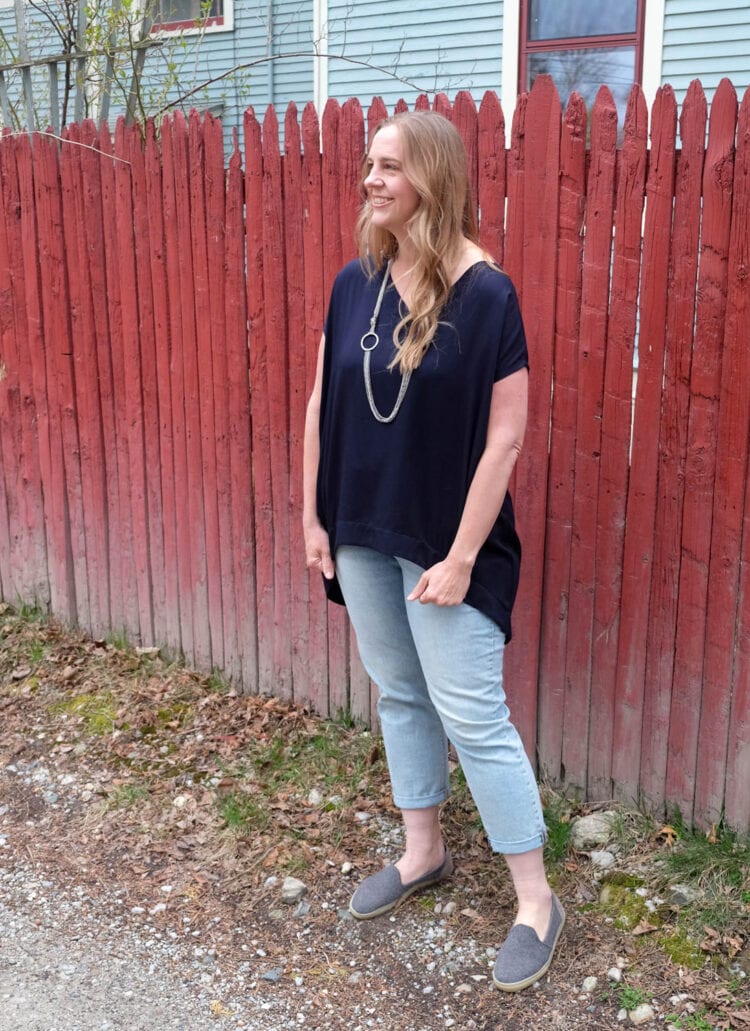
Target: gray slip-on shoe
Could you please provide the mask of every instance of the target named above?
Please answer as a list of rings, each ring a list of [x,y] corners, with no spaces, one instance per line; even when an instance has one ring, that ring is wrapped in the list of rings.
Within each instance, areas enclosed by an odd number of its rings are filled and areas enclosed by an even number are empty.
[[[494,984],[503,991],[518,992],[534,983],[546,972],[551,963],[556,945],[565,922],[565,912],[556,895],[552,893],[552,910],[549,925],[544,940],[540,940],[533,928],[523,924],[513,926],[498,955],[495,963],[493,977]]]
[[[377,873],[365,879],[353,895],[349,907],[351,914],[358,919],[369,919],[383,914],[391,910],[400,902],[419,890],[437,883],[450,875],[453,871],[453,862],[450,854],[446,848],[443,863],[437,868],[410,882],[402,883],[398,869],[392,864],[385,867]]]

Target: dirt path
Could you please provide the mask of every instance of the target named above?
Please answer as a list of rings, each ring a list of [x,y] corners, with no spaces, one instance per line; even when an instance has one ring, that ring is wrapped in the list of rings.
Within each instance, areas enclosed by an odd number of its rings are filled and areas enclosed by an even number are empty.
[[[206,677],[42,623],[28,623],[0,606],[0,1031],[287,1031],[296,1027],[324,1031],[524,1031],[635,1026],[623,1003],[652,1007],[642,1026],[702,1031],[750,1027],[750,1004],[743,964],[750,966],[747,926],[707,942],[714,963],[693,947],[698,969],[670,961],[654,935],[620,921],[618,909],[599,904],[601,886],[587,856],[567,852],[551,866],[556,888],[568,912],[568,923],[550,977],[518,996],[506,996],[490,987],[494,952],[512,920],[512,894],[501,860],[492,858],[460,784],[444,812],[445,831],[458,868],[450,881],[413,899],[393,916],[358,924],[346,912],[353,883],[399,853],[400,837],[377,740],[362,731],[331,724],[272,699],[238,698]],[[662,845],[644,840],[618,852],[617,866],[633,883],[656,884]],[[304,882],[307,890],[294,906],[281,901],[283,879],[292,873]],[[643,907],[644,899],[627,893],[622,902]],[[623,971],[619,985],[607,977],[615,965]],[[668,930],[677,918],[665,910],[664,925]]]

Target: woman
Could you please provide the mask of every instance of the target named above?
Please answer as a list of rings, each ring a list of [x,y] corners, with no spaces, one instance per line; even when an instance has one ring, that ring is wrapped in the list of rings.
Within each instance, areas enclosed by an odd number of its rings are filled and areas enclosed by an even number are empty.
[[[413,112],[387,119],[374,134],[363,170],[364,205],[358,224],[361,259],[344,266],[333,288],[305,430],[304,529],[307,565],[323,573],[329,599],[346,603],[365,668],[379,688],[379,712],[394,796],[405,826],[405,852],[398,861],[363,881],[351,899],[350,912],[360,920],[386,913],[415,891],[449,877],[453,868],[440,828],[439,807],[449,793],[447,738],[453,741],[493,850],[504,853],[518,898],[516,921],[498,955],[493,978],[500,989],[517,992],[535,981],[548,969],[565,917],[546,880],[542,855],[545,831],[538,790],[519,736],[509,719],[502,683],[502,660],[518,578],[520,551],[507,487],[526,427],[528,362],[523,330],[513,285],[476,243],[476,220],[470,198],[465,150],[450,121],[430,112]]]

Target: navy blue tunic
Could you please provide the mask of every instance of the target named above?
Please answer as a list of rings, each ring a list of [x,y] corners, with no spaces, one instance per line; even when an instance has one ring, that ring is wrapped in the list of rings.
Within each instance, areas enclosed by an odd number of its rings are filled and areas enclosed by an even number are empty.
[[[326,324],[320,426],[320,458],[317,489],[318,516],[329,535],[332,555],[340,544],[363,546],[428,567],[445,558],[456,535],[472,479],[486,443],[493,383],[528,365],[526,342],[515,290],[507,275],[482,262],[473,265],[455,284],[431,346],[412,377],[400,410],[392,423],[382,424],[373,417],[365,392],[361,338],[368,329],[384,274],[383,270],[370,280],[357,260],[344,266],[334,282]],[[511,612],[518,585],[521,548],[514,526],[512,499],[507,494],[498,517],[476,559],[465,601],[496,622],[510,640]],[[372,383],[376,406],[385,416],[391,412],[402,380],[398,366],[386,369],[394,354],[393,330],[399,319],[399,296],[391,281],[385,292],[377,326],[380,343],[372,353]],[[336,578],[324,582],[329,599],[344,604]]]

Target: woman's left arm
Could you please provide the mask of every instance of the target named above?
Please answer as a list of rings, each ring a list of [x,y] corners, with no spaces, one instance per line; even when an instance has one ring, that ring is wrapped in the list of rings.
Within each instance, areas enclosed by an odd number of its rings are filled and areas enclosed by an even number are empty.
[[[408,597],[408,601],[419,600],[422,604],[457,605],[463,601],[469,588],[471,573],[478,554],[498,516],[507,491],[512,471],[523,444],[527,416],[528,394],[528,371],[524,368],[496,382],[493,388],[486,445],[472,480],[457,533],[446,558],[425,571]]]

